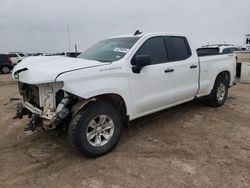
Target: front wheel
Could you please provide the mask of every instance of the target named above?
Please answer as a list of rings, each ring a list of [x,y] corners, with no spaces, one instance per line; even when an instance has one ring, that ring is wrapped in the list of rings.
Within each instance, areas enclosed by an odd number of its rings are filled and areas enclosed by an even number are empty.
[[[103,155],[107,153],[113,149],[117,143],[120,137],[121,130],[122,124],[121,117],[118,110],[111,104],[107,102],[102,102],[97,101],[89,104],[76,115],[72,120],[69,127],[68,132],[69,141],[73,147],[85,155],[89,157],[97,157]]]
[[[217,107],[222,106],[225,102],[227,98],[228,92],[228,85],[229,85],[228,81],[225,76],[218,76],[216,79],[214,86],[211,93],[208,97],[208,104],[213,107]]]

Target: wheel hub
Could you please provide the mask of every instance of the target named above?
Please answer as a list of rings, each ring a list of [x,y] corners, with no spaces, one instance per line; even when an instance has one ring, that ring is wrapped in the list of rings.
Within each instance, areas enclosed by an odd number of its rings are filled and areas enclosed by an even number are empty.
[[[222,101],[224,99],[226,91],[225,85],[222,83],[220,83],[219,87],[218,85],[217,93],[217,97],[218,101]]]
[[[2,70],[4,73],[8,73],[9,72],[9,68],[7,67],[3,67]]]
[[[102,131],[102,127],[98,126],[96,129],[96,131],[100,133]]]
[[[86,132],[87,139],[89,143],[93,146],[98,147],[102,146],[108,143],[112,137],[114,132],[114,124],[112,119],[107,115],[100,115],[92,119],[87,127]]]

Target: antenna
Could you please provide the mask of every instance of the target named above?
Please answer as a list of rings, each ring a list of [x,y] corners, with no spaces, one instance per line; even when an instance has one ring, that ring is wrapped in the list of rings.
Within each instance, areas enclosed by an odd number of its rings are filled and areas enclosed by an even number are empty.
[[[134,36],[137,35],[139,35],[143,33],[138,30],[135,30],[137,31],[134,33]]]
[[[69,24],[67,24],[67,28],[68,42],[69,48],[69,52],[71,52],[71,47],[70,34]]]
[[[77,44],[75,44],[75,52],[77,55]]]

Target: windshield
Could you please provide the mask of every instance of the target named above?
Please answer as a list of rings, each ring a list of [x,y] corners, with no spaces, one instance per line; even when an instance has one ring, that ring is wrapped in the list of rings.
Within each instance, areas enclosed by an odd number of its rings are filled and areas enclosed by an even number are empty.
[[[132,47],[137,41],[140,37],[124,37],[120,38],[115,38],[103,40],[97,43],[88,49],[78,56],[78,58],[86,59],[90,60],[94,60],[102,62],[111,62],[119,60],[125,56],[126,54]]]

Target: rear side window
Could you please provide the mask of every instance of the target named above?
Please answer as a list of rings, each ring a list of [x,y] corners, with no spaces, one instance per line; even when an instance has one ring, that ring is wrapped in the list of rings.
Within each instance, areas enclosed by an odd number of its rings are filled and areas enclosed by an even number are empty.
[[[22,57],[25,57],[25,55],[21,53],[18,54]]]
[[[19,57],[15,54],[9,54],[9,57]]]
[[[169,37],[165,37],[167,48],[169,61],[177,61],[184,60],[190,57],[191,55],[191,51],[188,43],[186,38],[185,37],[171,36],[167,36]]]
[[[149,55],[151,59],[151,63],[153,64],[166,63],[167,61],[167,56],[166,49],[163,37],[153,37],[144,42],[137,52],[136,52],[135,56],[138,55]]]
[[[205,56],[214,55],[218,55],[219,53],[219,48],[198,48],[197,51],[198,56]]]

